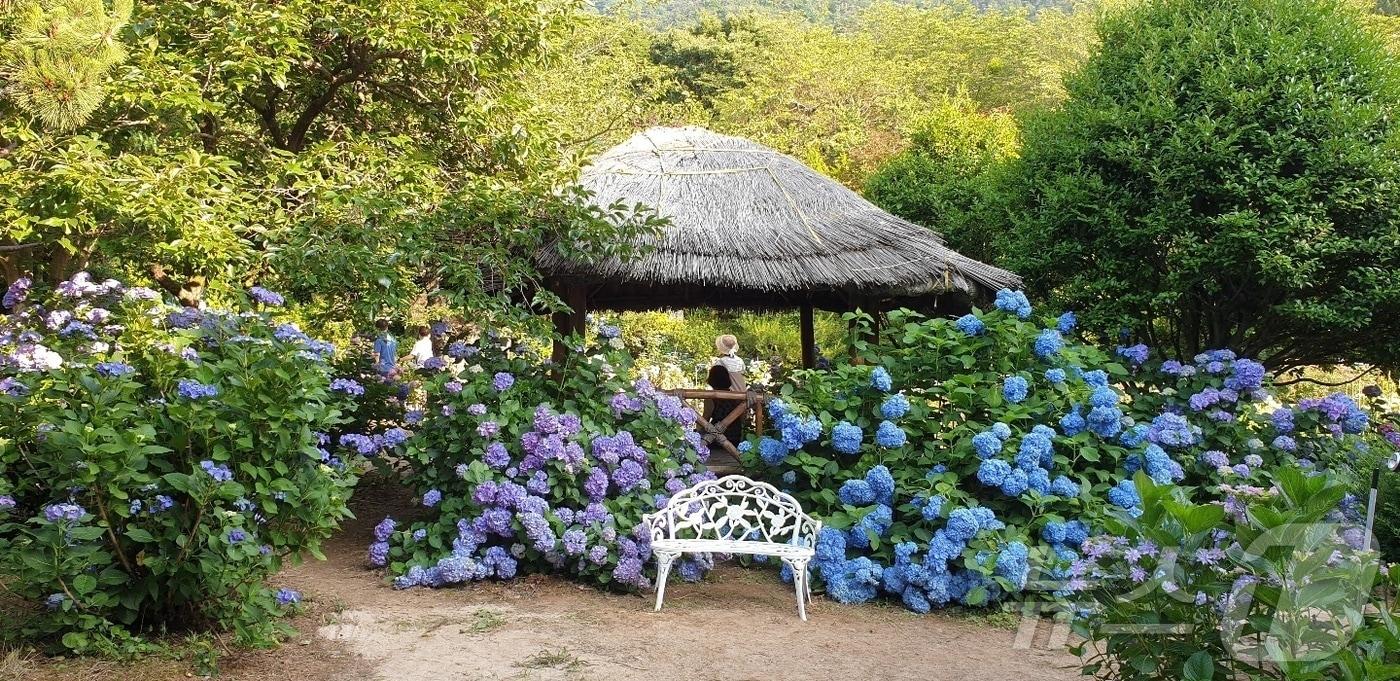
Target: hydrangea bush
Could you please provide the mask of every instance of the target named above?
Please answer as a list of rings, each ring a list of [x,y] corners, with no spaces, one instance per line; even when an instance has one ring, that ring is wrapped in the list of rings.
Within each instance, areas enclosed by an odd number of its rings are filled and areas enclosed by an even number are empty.
[[[863,602],[884,591],[920,613],[952,603],[981,606],[1026,589],[1031,564],[1060,569],[1072,563],[1109,490],[1121,480],[1120,466],[1131,450],[1121,442],[1124,397],[1116,385],[1130,371],[1098,349],[1066,340],[1075,325],[1072,315],[1035,321],[1024,294],[1003,292],[995,310],[952,320],[923,318],[909,311],[892,313],[886,344],[868,347],[865,365],[840,366],[828,372],[805,372],[767,407],[775,432],[747,445],[750,465],[787,490],[827,523],[813,565],[829,596],[844,602]]]
[[[155,291],[77,275],[40,302],[24,278],[8,288],[3,301],[7,314],[0,325],[0,573],[9,591],[37,605],[35,615],[22,624],[22,635],[56,641],[72,651],[111,652],[132,643],[138,630],[214,624],[233,628],[245,642],[261,642],[277,632],[272,618],[295,603],[264,586],[264,577],[304,551],[319,556],[318,546],[348,514],[346,503],[356,479],[354,472],[329,452],[322,433],[337,426],[348,398],[334,390],[326,360],[333,348],[264,313],[205,310],[166,306]],[[252,291],[252,298],[266,308],[279,303],[270,291]]]
[[[696,413],[680,399],[656,390],[645,380],[629,381],[630,360],[609,329],[597,354],[574,353],[567,364],[556,368],[489,335],[476,343],[454,341],[423,383],[427,401],[404,417],[408,428],[386,444],[407,467],[405,477],[425,510],[411,519],[385,518],[376,526],[368,557],[371,566],[386,567],[396,587],[441,586],[483,579],[509,579],[532,572],[564,573],[591,583],[629,589],[647,587],[651,579],[649,537],[641,516],[664,506],[669,495],[714,476],[704,466],[708,451],[692,428]],[[711,565],[708,556],[679,561],[676,568],[684,580],[698,580]]]
[[[1084,542],[1084,556],[1072,566],[1070,588],[1079,600],[1075,630],[1085,640],[1074,649],[1085,659],[1084,674],[1109,679],[1353,679],[1392,678],[1400,660],[1400,628],[1393,602],[1367,605],[1378,576],[1394,589],[1400,568],[1380,576],[1375,551],[1361,551],[1360,531],[1343,510],[1346,486],[1334,475],[1282,464],[1265,475],[1265,485],[1226,485],[1224,503],[1193,503],[1182,488],[1156,484],[1142,471],[1135,480],[1142,497],[1141,514],[1116,513],[1104,518],[1103,533]]]
[[[1023,293],[1002,291],[991,311],[976,311],[957,319],[928,319],[906,311],[892,313],[882,343],[866,345],[861,364],[801,373],[768,407],[772,432],[744,445],[747,465],[798,497],[806,509],[827,521],[814,563],[818,581],[835,600],[860,603],[884,592],[919,612],[947,604],[982,605],[1035,587],[1062,598],[1086,539],[1109,513],[1140,514],[1143,501],[1134,475],[1191,490],[1198,500],[1224,502],[1231,486],[1261,484],[1269,469],[1287,463],[1319,470],[1351,459],[1369,447],[1395,447],[1368,425],[1368,416],[1341,394],[1283,408],[1270,388],[1264,366],[1222,350],[1203,354],[1187,364],[1172,360],[1154,362],[1146,345],[1123,347],[1110,354],[1075,340],[1074,313],[1037,316]],[[1340,508],[1355,517],[1357,497],[1343,496]]]

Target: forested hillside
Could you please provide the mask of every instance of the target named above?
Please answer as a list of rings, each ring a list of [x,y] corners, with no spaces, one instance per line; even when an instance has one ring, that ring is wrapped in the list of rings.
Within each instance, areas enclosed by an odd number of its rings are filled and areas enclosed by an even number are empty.
[[[642,19],[667,27],[686,24],[707,13],[725,15],[755,10],[797,13],[812,21],[834,25],[844,25],[881,0],[724,0],[593,0],[592,6],[602,13]],[[893,0],[890,4],[922,8],[932,8],[965,4],[983,10],[1011,10],[1026,9],[1033,12],[1044,8],[1065,9],[1072,4],[1073,0],[940,0]]]
[[[622,13],[589,17],[576,25],[559,57],[537,72],[528,89],[536,110],[576,152],[595,151],[651,124],[700,124],[730,134],[748,136],[792,154],[854,187],[861,187],[871,172],[906,147],[912,134],[950,104],[972,116],[1020,114],[1057,103],[1063,98],[1062,74],[1082,62],[1093,46],[1092,22],[1100,5],[1080,4],[1071,9],[982,11],[969,4],[940,4],[927,9],[881,2],[854,13],[855,3],[840,4],[854,14],[840,27],[809,20],[806,14],[756,10],[702,15],[668,29]]]

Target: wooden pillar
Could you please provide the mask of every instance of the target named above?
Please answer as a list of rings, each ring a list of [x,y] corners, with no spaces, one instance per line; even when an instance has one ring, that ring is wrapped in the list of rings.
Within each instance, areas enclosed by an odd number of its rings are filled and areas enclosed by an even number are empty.
[[[571,310],[556,312],[552,317],[556,337],[553,344],[552,359],[556,365],[562,364],[568,356],[568,349],[563,340],[571,335],[582,335],[586,327],[587,301],[587,290],[583,285],[571,283],[551,288],[564,300]]]
[[[813,312],[813,307],[810,302],[804,302],[800,309],[800,332],[802,347],[802,363],[804,368],[810,369],[816,366],[816,354]]]

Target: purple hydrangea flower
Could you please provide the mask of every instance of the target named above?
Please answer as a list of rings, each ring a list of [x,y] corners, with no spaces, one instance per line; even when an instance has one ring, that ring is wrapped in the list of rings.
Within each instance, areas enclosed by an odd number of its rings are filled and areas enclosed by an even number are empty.
[[[280,605],[285,606],[297,604],[301,602],[301,595],[298,591],[286,588],[279,588],[275,595],[276,602]]]
[[[217,482],[226,482],[232,480],[232,474],[231,470],[228,466],[216,464],[210,460],[205,460],[200,462],[201,469],[213,479]]]
[[[56,523],[61,521],[72,522],[78,522],[86,512],[81,506],[71,503],[58,503],[44,507],[44,516],[50,522]]]
[[[251,298],[257,302],[267,306],[275,307],[279,307],[285,304],[284,296],[260,286],[255,286],[249,289],[249,294]]]
[[[493,388],[496,392],[504,392],[513,386],[515,382],[515,377],[511,374],[507,372],[499,372],[494,375],[492,384]]]
[[[101,362],[94,365],[94,369],[99,375],[107,378],[111,378],[127,376],[133,374],[136,370],[131,365],[119,362]]]
[[[216,385],[205,384],[189,379],[179,379],[177,386],[177,392],[180,397],[189,400],[198,400],[215,397],[219,394],[219,390]]]
[[[365,391],[364,387],[355,380],[347,378],[336,378],[331,382],[330,387],[331,391],[339,392],[353,396],[360,396],[364,395]]]
[[[24,276],[17,279],[8,286],[3,298],[0,298],[0,307],[7,309],[13,309],[25,301],[32,286],[32,278]]]

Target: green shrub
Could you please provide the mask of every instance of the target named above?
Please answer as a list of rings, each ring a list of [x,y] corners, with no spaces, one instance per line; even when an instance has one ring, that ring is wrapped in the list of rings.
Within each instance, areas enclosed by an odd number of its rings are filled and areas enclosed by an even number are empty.
[[[1284,466],[1268,475],[1268,487],[1226,487],[1223,503],[1192,503],[1182,489],[1157,485],[1141,472],[1135,481],[1142,498],[1141,515],[1115,514],[1104,519],[1104,532],[1085,543],[1085,558],[1072,568],[1073,589],[1085,595],[1074,630],[1087,639],[1074,650],[1087,658],[1083,672],[1108,679],[1370,679],[1393,678],[1400,660],[1394,605],[1371,599],[1377,575],[1376,553],[1360,551],[1360,536],[1329,521],[1347,487],[1336,477]],[[1400,570],[1384,576],[1393,589]]]
[[[203,311],[163,305],[154,291],[94,281],[82,274],[63,284],[45,305],[26,303],[27,279],[11,287],[4,301],[10,312],[0,332],[0,517],[0,573],[10,591],[40,606],[18,633],[78,652],[119,652],[138,632],[208,626],[232,628],[244,643],[266,643],[278,632],[274,618],[296,599],[269,591],[263,577],[305,552],[320,557],[319,545],[349,513],[345,505],[357,478],[351,469],[318,445],[318,438],[341,421],[347,398],[331,388],[354,393],[354,384],[334,383],[325,361],[332,348],[263,313]],[[276,303],[276,294],[256,289],[257,298]]]
[[[1400,252],[1392,246],[1400,237],[1400,74],[1382,37],[1368,27],[1363,4],[1337,0],[1150,0],[1124,5],[1106,14],[1098,26],[1099,50],[1065,82],[1068,98],[1062,107],[1027,121],[1019,160],[1011,164],[1010,183],[1001,190],[1011,203],[1001,264],[1022,275],[1035,289],[1080,312],[1088,329],[1113,339],[1123,326],[1180,361],[1209,348],[1233,348],[1280,370],[1352,360],[1397,367],[1400,332]]]

